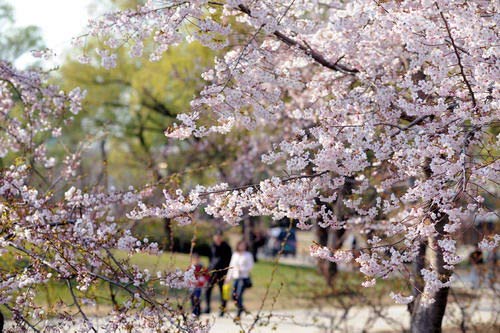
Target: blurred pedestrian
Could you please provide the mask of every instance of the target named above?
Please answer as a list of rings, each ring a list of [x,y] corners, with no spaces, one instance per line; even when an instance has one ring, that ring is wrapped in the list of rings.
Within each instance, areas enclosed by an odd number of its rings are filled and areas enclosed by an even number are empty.
[[[255,230],[250,233],[250,237],[252,245],[250,250],[253,256],[254,262],[258,262],[258,252],[259,248],[264,246],[265,245],[267,241],[267,237],[266,236],[262,230]]]
[[[477,245],[476,246],[473,252],[471,252],[469,256],[469,260],[471,264],[471,269],[470,278],[472,286],[472,288],[477,289],[480,285],[480,278],[481,268],[484,263],[483,253]]]
[[[233,280],[233,298],[237,306],[237,319],[239,319],[244,311],[243,298],[244,291],[252,286],[252,282],[250,277],[250,273],[254,265],[253,255],[248,251],[248,247],[245,241],[241,240],[237,244],[235,253],[233,254],[230,263],[230,267],[226,279],[227,282]]]
[[[497,274],[497,263],[498,259],[497,254],[497,250],[495,247],[494,249],[490,249],[487,256],[487,272],[488,286],[493,289],[497,280],[496,278]]]
[[[200,257],[198,253],[193,253],[191,257],[191,264],[190,269],[194,269],[195,280],[192,292],[190,296],[191,303],[192,307],[192,314],[198,317],[201,313],[201,298],[202,288],[208,283],[209,277],[208,270],[201,264]]]
[[[205,313],[211,313],[211,297],[212,291],[215,285],[218,285],[219,289],[221,302],[220,315],[224,315],[227,301],[223,297],[223,287],[232,254],[231,246],[223,239],[223,234],[221,231],[217,231],[213,238],[213,242],[211,246],[211,251],[209,268],[210,276],[206,291],[206,306]]]

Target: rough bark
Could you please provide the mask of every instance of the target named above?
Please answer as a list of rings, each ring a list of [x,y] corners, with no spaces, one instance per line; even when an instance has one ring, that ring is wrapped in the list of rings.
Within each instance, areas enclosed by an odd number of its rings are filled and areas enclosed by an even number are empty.
[[[318,259],[317,262],[317,268],[319,272],[324,278],[326,283],[330,286],[331,286],[331,282],[332,278],[329,276],[331,275],[329,271],[330,267],[328,261],[327,261],[323,259]],[[317,225],[316,228],[316,239],[318,244],[322,246],[328,246],[328,230]]]
[[[346,229],[340,229],[337,230],[329,228],[323,228],[317,225],[316,232],[316,237],[319,245],[328,247],[333,250],[339,249],[342,247]],[[353,189],[354,179],[353,177],[345,177],[345,182],[336,200],[332,206],[338,221],[341,221],[351,214],[344,205],[343,202],[344,197],[351,194]],[[336,263],[321,259],[319,259],[317,263],[319,272],[323,275],[328,286],[333,286],[333,282],[335,277],[338,272],[338,266]]]
[[[426,267],[425,264],[426,252],[427,246],[427,242],[421,242],[419,247],[419,251],[416,259],[414,263],[412,268],[413,274],[411,278],[411,282],[413,287],[412,290],[412,294],[416,300],[424,288],[424,282],[422,278],[420,273],[422,269]],[[416,301],[408,304],[408,312],[413,313]]]
[[[422,304],[420,294],[415,300],[411,314],[411,333],[442,333],[442,322],[446,310],[449,288],[443,288],[435,292],[433,296],[435,302],[431,304],[427,305]],[[439,249],[432,260],[431,258],[432,265],[443,277],[443,279],[449,279],[449,272],[443,268],[442,258],[442,254]],[[432,237],[432,243],[436,243],[439,237]]]
[[[442,333],[442,322],[445,312],[449,290],[449,288],[443,288],[438,291],[434,297],[435,301],[432,305],[422,306],[420,303],[420,297],[415,302],[415,310],[412,314],[411,325],[411,333]]]
[[[338,249],[342,246],[343,242],[343,236],[345,233],[345,229],[335,230],[331,229],[327,229],[317,226],[316,233],[317,241],[321,246],[325,246],[331,249]],[[328,286],[333,286],[333,282],[335,277],[338,272],[338,266],[336,263],[323,259],[319,259],[317,263],[318,270],[324,278]]]
[[[442,333],[442,322],[446,309],[449,291],[449,288],[443,288],[431,295],[435,302],[431,304],[422,304],[422,296],[419,291],[413,305],[409,308],[411,315],[411,333]],[[448,216],[444,213],[440,220],[436,225],[436,235],[429,237],[428,242],[429,247],[433,250],[429,254],[429,266],[436,270],[443,282],[448,281],[451,275],[450,271],[444,268],[445,264],[443,257],[443,251],[438,245],[438,241],[443,238],[444,232],[443,228],[448,221]],[[426,251],[421,248],[416,262],[416,266],[419,270],[415,272],[417,276],[415,287],[422,291],[425,286],[420,276],[420,270],[425,266],[425,257]],[[431,206],[429,210],[437,214],[438,210],[436,206]]]
[[[101,172],[99,175],[97,182],[98,184],[102,184],[105,189],[107,190],[108,186],[108,157],[106,149],[106,139],[104,139],[100,141],[101,162]]]
[[[165,218],[163,219],[163,223],[165,234],[165,238],[164,249],[168,251],[173,252],[174,250],[174,239],[172,229],[172,220],[169,218]]]
[[[257,246],[255,243],[255,228],[257,223],[255,218],[251,216],[245,216],[247,217],[243,220],[242,229],[242,234],[243,238],[247,244],[248,248],[249,251],[253,254],[254,260],[255,261],[257,261]]]
[[[415,301],[407,307],[411,315],[411,333],[442,333],[442,322],[446,310],[449,288],[444,288],[440,289],[431,296],[436,301],[431,304],[422,304],[422,293],[425,287],[425,283],[422,279],[421,272],[423,268],[430,267],[437,271],[442,282],[448,281],[452,272],[444,268],[445,264],[443,257],[443,251],[438,245],[438,241],[443,238],[446,234],[444,227],[448,222],[448,215],[440,212],[439,207],[434,203],[430,202],[428,205],[428,220],[432,213],[440,217],[435,226],[436,234],[423,241],[420,245],[419,252],[414,265],[414,277],[413,281],[414,285],[413,294],[415,297]],[[426,178],[432,177],[432,170],[430,166],[430,161],[428,158],[423,167],[423,171]],[[433,251],[425,251],[427,246]],[[431,220],[425,222],[431,223]]]

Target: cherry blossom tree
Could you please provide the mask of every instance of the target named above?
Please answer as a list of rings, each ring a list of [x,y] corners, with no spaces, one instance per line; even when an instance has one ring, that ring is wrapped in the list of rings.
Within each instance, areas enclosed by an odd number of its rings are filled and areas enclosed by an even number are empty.
[[[125,293],[128,297],[112,311],[104,329],[110,332],[133,325],[154,329],[201,332],[206,330],[205,325],[199,323],[174,307],[170,301],[159,299],[150,286],[155,283],[172,289],[189,288],[194,280],[194,272],[181,270],[149,272],[130,264],[128,259],[117,258],[115,251],[120,250],[129,255],[140,252],[159,253],[157,244],[137,239],[117,223],[127,206],[150,195],[151,188],[101,191],[98,187],[84,191],[78,188],[78,167],[84,146],[74,152],[69,152],[59,162],[50,152],[62,136],[64,128],[81,109],[81,101],[86,93],[78,88],[66,94],[56,86],[46,83],[46,75],[36,71],[18,71],[6,62],[0,62],[0,148],[2,167],[0,181],[0,253],[2,260],[0,275],[0,303],[9,310],[19,330],[29,329],[48,332],[66,330],[97,331],[83,309],[95,300],[96,289],[106,284]],[[63,303],[55,318],[48,320],[45,308],[38,305],[35,300],[37,287],[51,282],[62,283],[67,287],[72,302]],[[78,319],[73,318],[68,310],[77,308]],[[18,264],[9,263],[9,258],[17,260]]]
[[[391,294],[396,302],[410,305],[413,332],[440,331],[453,269],[462,260],[456,253],[456,236],[471,227],[469,216],[480,218],[498,214],[485,208],[482,194],[495,192],[498,163],[495,153],[498,118],[498,64],[495,49],[497,7],[490,1],[305,1],[263,2],[230,0],[225,2],[209,1],[180,1],[148,2],[138,9],[109,14],[93,22],[89,34],[102,40],[109,48],[97,51],[105,68],[115,66],[113,49],[128,45],[133,56],[146,52],[154,62],[171,46],[183,40],[196,40],[210,48],[224,50],[225,54],[204,77],[208,85],[192,103],[193,112],[178,117],[180,123],[165,135],[182,139],[191,136],[203,137],[211,133],[226,133],[236,126],[254,130],[274,128],[282,133],[282,141],[262,157],[263,163],[284,165],[287,175],[271,177],[253,185],[233,187],[223,184],[208,188],[198,187],[187,194],[167,195],[162,209],[142,204],[128,216],[139,219],[148,216],[169,217],[189,224],[189,214],[200,205],[205,205],[206,212],[231,224],[237,224],[245,214],[272,216],[273,220],[287,217],[296,220],[299,228],[309,229],[313,220],[320,220],[323,228],[360,230],[371,234],[370,245],[355,259],[351,252],[312,246],[312,255],[335,262],[356,260],[367,277],[366,287],[375,284],[377,279],[399,273],[412,281],[413,295]],[[347,181],[353,181],[352,194],[340,196],[341,203],[355,213],[341,218],[331,208]],[[368,187],[376,188],[376,200],[364,201],[362,195]],[[406,263],[415,263],[415,270],[410,270]]]
[[[39,73],[18,72],[2,62],[0,73],[3,132],[1,152],[25,157],[2,170],[2,249],[13,248],[30,260],[30,268],[2,274],[2,299],[19,323],[33,326],[24,309],[33,305],[31,292],[16,293],[18,289],[54,278],[65,280],[87,330],[93,329],[74,290],[85,290],[102,280],[130,293],[130,300],[112,313],[108,328],[139,326],[200,332],[208,328],[177,310],[169,301],[158,298],[148,286],[157,279],[170,288],[190,286],[191,272],[160,272],[157,278],[115,258],[112,249],[156,252],[155,245],[135,238],[114,223],[115,211],[126,211],[128,203],[137,206],[126,213],[129,219],[152,217],[172,219],[181,225],[191,223],[194,212],[202,206],[208,214],[235,226],[247,215],[293,219],[301,229],[310,229],[316,220],[323,229],[354,230],[369,235],[368,245],[358,253],[319,245],[311,246],[311,255],[334,263],[356,261],[366,278],[363,287],[375,286],[377,280],[399,275],[411,282],[411,291],[394,290],[391,295],[395,302],[409,305],[412,332],[440,332],[454,268],[463,259],[457,255],[457,237],[473,227],[471,219],[499,216],[484,205],[484,195],[496,195],[499,163],[496,157],[498,128],[498,58],[495,52],[497,5],[490,1],[333,1],[293,0],[282,2],[240,0],[216,1],[150,1],[136,9],[113,12],[89,22],[89,34],[75,40],[82,50],[81,62],[90,62],[84,39],[97,37],[106,47],[95,50],[104,68],[116,67],[116,48],[129,47],[131,58],[145,55],[155,62],[174,44],[197,41],[224,54],[202,78],[208,82],[201,93],[191,102],[192,111],[178,116],[178,123],[164,133],[171,138],[203,137],[242,128],[257,133],[269,131],[280,139],[260,158],[274,173],[254,184],[199,186],[188,189],[163,189],[165,200],[160,207],[146,202],[151,187],[123,192],[84,191],[71,185],[79,152],[69,154],[58,166],[46,153],[47,137],[58,137],[61,126],[77,112],[83,92],[78,89],[66,94],[44,83]],[[479,243],[483,248],[497,247],[499,235],[489,235]],[[49,179],[39,169],[57,169]],[[375,189],[375,198],[364,197],[368,189]],[[35,321],[42,311],[32,311]]]

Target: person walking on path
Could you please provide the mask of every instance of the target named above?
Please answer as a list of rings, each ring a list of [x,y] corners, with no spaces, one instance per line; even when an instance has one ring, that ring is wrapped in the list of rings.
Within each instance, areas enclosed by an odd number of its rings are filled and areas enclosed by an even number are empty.
[[[244,291],[252,286],[252,283],[250,277],[250,273],[254,265],[253,255],[248,250],[247,244],[243,239],[237,243],[236,251],[232,256],[229,266],[229,270],[226,279],[226,283],[228,283],[232,280],[234,280],[233,289],[233,298],[237,306],[237,319],[239,319],[244,311],[243,298]]]
[[[198,253],[193,253],[191,257],[191,264],[190,269],[194,270],[195,279],[192,291],[190,297],[192,308],[192,314],[197,317],[199,317],[201,313],[201,297],[202,289],[207,283],[209,279],[209,275],[207,269],[202,265],[200,261],[200,257]]]
[[[221,301],[220,316],[224,315],[226,306],[226,301],[223,297],[223,287],[232,254],[232,250],[228,243],[223,239],[223,235],[221,231],[217,231],[213,238],[213,242],[211,246],[211,251],[209,267],[210,277],[206,291],[206,306],[205,313],[211,313],[211,297],[212,291],[215,285],[219,286],[220,297]]]
[[[476,244],[476,246],[474,250],[469,256],[469,260],[471,264],[471,270],[470,277],[471,283],[473,288],[476,289],[480,286],[480,279],[481,269],[484,262],[483,253],[479,248]]]

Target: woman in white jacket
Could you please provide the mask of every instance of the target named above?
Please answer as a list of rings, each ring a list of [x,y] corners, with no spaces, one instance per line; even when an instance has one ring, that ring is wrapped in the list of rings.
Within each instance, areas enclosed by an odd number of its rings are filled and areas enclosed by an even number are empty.
[[[251,287],[252,283],[250,277],[250,272],[253,268],[254,262],[252,254],[247,249],[246,241],[242,240],[237,243],[236,250],[232,255],[227,276],[226,281],[234,280],[233,289],[233,299],[235,300],[238,310],[238,319],[244,310],[243,303],[243,294],[246,289]]]

